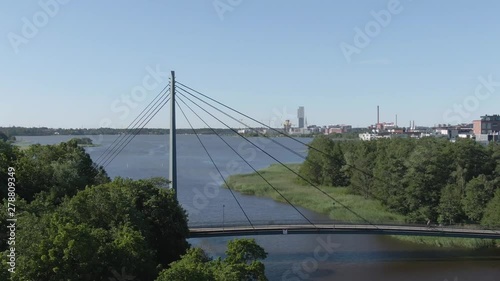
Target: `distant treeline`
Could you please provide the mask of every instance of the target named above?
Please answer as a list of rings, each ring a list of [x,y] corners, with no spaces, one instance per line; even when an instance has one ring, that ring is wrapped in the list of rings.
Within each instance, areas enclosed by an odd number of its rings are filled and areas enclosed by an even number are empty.
[[[454,143],[438,138],[406,139],[384,139],[366,142],[337,142],[325,137],[316,137],[311,144],[318,150],[310,149],[306,160],[300,169],[300,174],[314,184],[332,186],[348,186],[353,193],[376,199],[392,210],[405,216],[409,222],[424,222],[429,221],[448,224],[467,223],[480,223],[486,226],[500,226],[500,143],[492,143],[488,146],[481,145],[472,140],[460,140]]]
[[[0,139],[10,139],[15,140],[14,136],[35,136],[64,135],[86,136],[87,135],[115,135],[128,133],[133,134],[138,133],[142,135],[164,135],[169,134],[169,129],[159,128],[144,128],[141,130],[119,129],[113,128],[80,128],[82,129],[72,128],[67,129],[59,128],[37,127],[17,127],[0,127]],[[366,130],[362,128],[356,129],[355,127],[351,132],[342,134],[335,134],[329,135],[330,138],[341,139],[358,139],[358,133]],[[214,128],[215,132],[220,135],[237,135],[233,130],[225,128]],[[202,134],[214,134],[211,128],[197,128],[195,133]],[[193,129],[181,128],[176,130],[178,134],[194,134]],[[257,136],[260,134],[255,131],[243,133],[242,135],[249,136]],[[316,134],[294,135],[294,137],[309,137],[317,135],[323,135],[320,133],[314,133]],[[268,135],[277,136],[278,134],[276,131],[268,130]],[[234,130],[238,130],[236,127]],[[262,128],[258,128],[260,131]]]

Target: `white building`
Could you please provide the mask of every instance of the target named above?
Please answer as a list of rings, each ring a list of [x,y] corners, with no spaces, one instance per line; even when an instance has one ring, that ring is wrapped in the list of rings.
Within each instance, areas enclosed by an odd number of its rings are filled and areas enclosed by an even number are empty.
[[[376,134],[368,133],[363,133],[358,135],[361,140],[366,141],[370,141],[377,138],[378,136]]]

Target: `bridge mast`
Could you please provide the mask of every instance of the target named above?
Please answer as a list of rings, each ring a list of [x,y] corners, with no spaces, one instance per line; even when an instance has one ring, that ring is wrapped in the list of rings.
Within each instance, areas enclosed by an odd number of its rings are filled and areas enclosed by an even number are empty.
[[[178,199],[177,180],[177,172],[176,149],[176,136],[175,103],[175,71],[171,71],[171,86],[170,101],[171,105],[170,110],[171,115],[170,120],[170,141],[169,145],[170,149],[169,160],[169,179],[171,182],[170,184],[175,193],[175,198]]]

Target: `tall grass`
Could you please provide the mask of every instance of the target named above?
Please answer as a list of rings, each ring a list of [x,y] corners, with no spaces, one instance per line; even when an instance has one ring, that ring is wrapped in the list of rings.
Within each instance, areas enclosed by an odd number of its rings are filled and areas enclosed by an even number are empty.
[[[280,165],[276,164],[259,171],[265,178],[291,202],[294,204],[322,214],[328,215],[333,220],[345,222],[363,222],[363,218],[371,222],[382,223],[387,223],[404,222],[404,216],[389,212],[380,202],[370,199],[366,199],[361,196],[350,193],[347,187],[317,186],[322,190],[337,200],[339,202],[335,202],[313,187],[301,185],[296,179],[296,175]],[[236,190],[244,194],[265,197],[269,197],[280,202],[286,202],[283,198],[255,173],[250,174],[234,175],[228,178],[228,183],[232,189]],[[299,164],[287,164],[292,169],[298,172]],[[352,212],[343,207],[342,205],[349,207]]]
[[[430,245],[447,248],[461,248],[478,249],[485,248],[500,247],[500,245],[493,239],[464,238],[439,237],[421,236],[393,236],[400,240],[421,244]]]

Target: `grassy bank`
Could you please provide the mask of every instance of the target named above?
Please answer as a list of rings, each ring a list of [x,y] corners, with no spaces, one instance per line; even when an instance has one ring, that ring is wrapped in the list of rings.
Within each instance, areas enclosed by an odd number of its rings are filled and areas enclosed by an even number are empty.
[[[487,239],[461,238],[434,237],[412,236],[393,236],[398,239],[414,243],[429,245],[440,247],[451,248],[458,248],[456,247],[465,248],[476,249],[485,248],[500,247],[500,244],[495,241],[497,240]]]
[[[297,176],[280,165],[275,164],[259,171],[262,175],[292,203],[318,213],[324,214],[337,221],[348,222],[362,222],[364,221],[353,213],[356,213],[373,223],[404,223],[405,216],[392,212],[385,207],[378,201],[349,193],[348,188],[340,187],[319,186],[319,188],[338,200],[339,203],[333,203],[332,200],[313,187],[299,184],[296,180]],[[247,195],[257,196],[271,198],[279,202],[286,202],[283,198],[266,183],[262,179],[258,174],[252,173],[229,176],[228,183],[232,189]],[[495,245],[495,240],[433,237],[401,236],[397,236],[399,239],[412,242],[443,247],[457,247],[474,248],[491,247]],[[288,164],[294,171],[298,171],[300,164]],[[350,208],[353,212],[347,210],[341,204]]]
[[[332,219],[345,222],[361,222],[363,221],[338,203],[334,202],[312,186],[305,186],[296,182],[296,175],[280,165],[273,165],[260,171],[262,175],[292,203],[316,212],[328,215]],[[380,202],[349,193],[347,188],[343,187],[340,188],[325,186],[318,187],[337,200],[342,204],[347,206],[362,217],[372,222],[404,222],[404,216],[389,212]],[[228,184],[235,190],[247,195],[251,195],[263,197],[268,197],[280,202],[286,201],[266,183],[256,173],[231,176],[228,180]],[[297,172],[300,164],[289,164],[288,166]]]

